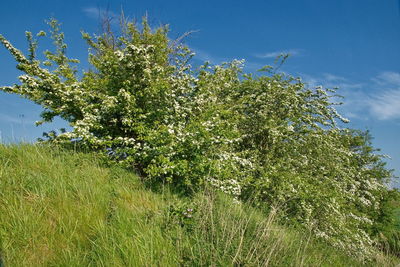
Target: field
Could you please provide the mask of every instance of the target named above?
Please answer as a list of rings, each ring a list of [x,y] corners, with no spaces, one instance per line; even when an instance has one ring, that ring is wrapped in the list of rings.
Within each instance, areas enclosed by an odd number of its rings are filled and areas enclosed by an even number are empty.
[[[3,266],[267,266],[364,266],[368,265],[313,239],[310,234],[276,223],[275,213],[265,214],[247,204],[239,203],[230,197],[206,188],[190,198],[182,196],[166,187],[149,188],[132,172],[116,166],[106,165],[96,154],[66,151],[53,147],[30,145],[0,145],[0,253]],[[390,266],[395,264],[387,257],[378,255],[372,266]]]

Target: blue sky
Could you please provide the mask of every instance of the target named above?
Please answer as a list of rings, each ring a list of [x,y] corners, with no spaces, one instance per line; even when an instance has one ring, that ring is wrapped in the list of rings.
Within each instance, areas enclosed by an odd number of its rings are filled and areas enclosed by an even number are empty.
[[[283,52],[291,53],[290,57],[281,70],[300,77],[311,85],[336,86],[340,88],[339,93],[345,96],[345,103],[339,110],[351,120],[350,127],[370,130],[374,138],[373,144],[392,158],[388,163],[388,167],[396,169],[396,174],[400,176],[400,144],[399,140],[400,126],[400,0],[346,0],[324,1],[317,0],[211,1],[87,1],[3,0],[0,4],[0,32],[18,48],[26,51],[25,30],[36,32],[42,29],[46,29],[45,20],[52,16],[56,17],[62,23],[69,49],[69,55],[82,61],[81,67],[86,68],[87,49],[80,37],[80,29],[93,33],[99,32],[99,10],[108,9],[110,15],[117,16],[121,9],[131,18],[138,18],[147,13],[153,25],[169,24],[171,29],[170,38],[176,38],[188,31],[196,31],[185,41],[197,54],[196,61],[210,60],[213,64],[235,59],[246,59],[246,71],[253,71],[265,65],[273,64],[275,57]],[[38,120],[41,108],[17,96],[0,93],[0,128],[2,140],[7,142],[15,140],[33,140],[45,131],[66,125],[60,119],[52,125],[34,127],[34,121]],[[0,85],[9,85],[17,81],[18,72],[15,68],[15,63],[4,48],[0,47]],[[48,49],[48,43],[44,42],[44,47]]]

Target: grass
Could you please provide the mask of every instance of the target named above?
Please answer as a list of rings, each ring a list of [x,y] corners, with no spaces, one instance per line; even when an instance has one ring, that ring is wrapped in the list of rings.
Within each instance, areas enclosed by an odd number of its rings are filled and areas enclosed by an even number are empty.
[[[116,166],[106,166],[95,154],[64,151],[59,148],[30,145],[0,145],[0,259],[5,266],[275,266],[364,266],[368,265],[313,239],[310,234],[276,224],[274,212],[267,215],[246,204],[236,203],[228,196],[206,189],[191,198],[181,197],[170,192],[167,187],[156,192],[146,188],[134,173]],[[393,266],[395,261],[381,254],[371,266]]]

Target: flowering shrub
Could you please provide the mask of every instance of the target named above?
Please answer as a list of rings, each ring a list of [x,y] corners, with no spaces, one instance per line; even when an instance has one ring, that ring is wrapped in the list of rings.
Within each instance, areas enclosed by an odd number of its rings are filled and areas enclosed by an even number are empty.
[[[147,180],[168,182],[188,192],[194,191],[206,182],[239,199],[251,198],[262,207],[280,206],[286,220],[292,221],[312,229],[316,235],[343,249],[364,256],[370,255],[376,234],[371,231],[376,223],[382,199],[387,191],[385,184],[391,173],[385,169],[380,156],[375,154],[366,134],[337,127],[337,122],[348,122],[336,112],[332,99],[336,91],[320,88],[309,88],[298,78],[276,73],[269,67],[264,68],[265,75],[255,76],[242,73],[242,61],[235,61],[217,66],[205,64],[195,71],[188,63],[193,55],[187,47],[171,43],[167,36],[167,27],[151,30],[145,19],[141,28],[130,22],[123,23],[121,36],[116,37],[110,32],[97,37],[82,33],[89,46],[89,63],[93,66],[80,77],[74,64],[79,61],[67,57],[64,37],[56,20],[50,20],[50,35],[56,47],[55,52],[45,51],[46,61],[41,62],[36,57],[37,41],[30,32],[26,33],[29,45],[29,55],[25,56],[0,34],[0,41],[18,62],[17,67],[26,74],[19,76],[20,84],[2,87],[2,91],[19,94],[43,106],[42,120],[38,124],[50,121],[58,115],[72,125],[72,131],[49,135],[51,142],[67,144],[72,141],[101,152],[124,165],[135,167]],[[47,34],[42,31],[36,35],[42,37]]]

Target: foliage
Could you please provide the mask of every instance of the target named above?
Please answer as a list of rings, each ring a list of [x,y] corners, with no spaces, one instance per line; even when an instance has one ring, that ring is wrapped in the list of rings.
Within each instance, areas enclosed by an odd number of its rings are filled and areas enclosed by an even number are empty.
[[[372,229],[373,234],[378,237],[378,244],[382,250],[389,254],[392,254],[400,257],[400,192],[396,189],[392,189],[387,192],[382,199],[382,203],[381,208],[375,216],[375,223]]]
[[[52,142],[64,144],[76,142],[85,147],[104,152],[124,166],[133,166],[146,180],[170,183],[187,192],[195,192],[204,184],[210,184],[238,199],[252,199],[255,204],[267,210],[277,206],[282,211],[280,219],[301,225],[333,245],[356,255],[369,258],[374,253],[373,245],[379,242],[379,234],[375,231],[388,189],[386,185],[392,173],[385,169],[381,156],[375,153],[368,134],[338,127],[347,121],[338,114],[334,107],[335,90],[308,87],[301,79],[277,72],[271,67],[264,67],[264,75],[243,74],[241,60],[212,67],[207,62],[196,70],[188,64],[193,55],[187,47],[169,40],[167,26],[152,30],[145,19],[141,27],[125,20],[121,25],[121,35],[117,37],[109,31],[99,36],[82,33],[89,47],[89,61],[91,68],[80,77],[74,64],[79,61],[67,57],[64,36],[55,20],[50,21],[50,35],[56,47],[56,52],[44,52],[47,59],[44,63],[35,58],[38,41],[28,31],[29,57],[25,56],[0,35],[0,40],[18,62],[17,67],[26,74],[19,76],[21,83],[0,88],[4,91],[21,95],[43,106],[42,123],[59,116],[69,122],[73,130],[49,135]],[[45,36],[44,31],[37,36]]]

